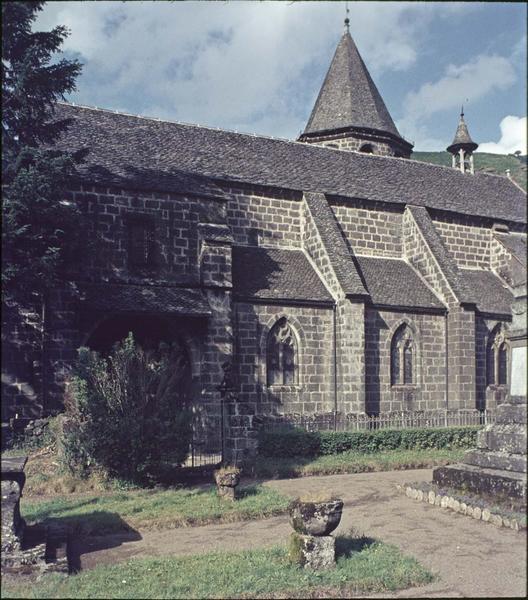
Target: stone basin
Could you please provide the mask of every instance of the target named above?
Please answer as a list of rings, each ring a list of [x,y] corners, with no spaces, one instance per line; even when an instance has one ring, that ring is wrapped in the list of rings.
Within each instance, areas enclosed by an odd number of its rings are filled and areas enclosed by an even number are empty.
[[[337,499],[324,502],[304,502],[297,500],[290,505],[290,522],[295,531],[303,535],[320,536],[328,536],[332,531],[336,529],[340,522],[342,514],[343,504],[343,500]]]

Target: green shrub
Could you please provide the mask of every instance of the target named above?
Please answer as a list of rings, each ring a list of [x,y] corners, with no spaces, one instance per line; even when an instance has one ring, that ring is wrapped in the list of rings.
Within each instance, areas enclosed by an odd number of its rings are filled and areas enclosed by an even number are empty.
[[[286,430],[271,433],[263,432],[260,437],[259,452],[262,456],[288,457],[293,456],[309,457],[338,454],[350,450],[365,453],[369,453],[399,449],[445,449],[468,448],[476,444],[476,435],[480,427],[476,426],[466,427],[399,429],[385,429],[370,431],[336,432],[328,431],[310,433],[300,429]]]
[[[260,434],[259,447],[259,453],[264,456],[316,456],[320,454],[320,439],[318,433],[308,433],[304,429],[296,428],[290,430],[286,429],[273,432],[263,432]]]
[[[95,468],[104,470],[111,476],[140,482],[156,480],[161,470],[169,463],[178,465],[186,460],[192,429],[191,412],[189,408],[189,391],[185,385],[186,360],[179,347],[160,346],[159,351],[145,351],[136,345],[131,333],[127,338],[116,345],[107,360],[86,348],[79,348],[79,356],[68,391],[65,405],[66,417],[63,424],[62,459],[70,472],[85,477]]]

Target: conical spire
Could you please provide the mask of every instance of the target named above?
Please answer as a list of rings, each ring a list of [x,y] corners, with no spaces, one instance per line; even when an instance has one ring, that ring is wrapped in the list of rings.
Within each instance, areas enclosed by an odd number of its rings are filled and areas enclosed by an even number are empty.
[[[453,154],[457,152],[461,149],[472,152],[478,148],[478,145],[472,140],[464,119],[463,105],[462,107],[460,117],[454,139],[451,145],[447,147],[447,151]]]
[[[348,30],[347,18],[345,24],[345,30],[337,47],[329,69],[305,130],[304,134],[340,129],[346,127],[357,127],[378,130],[401,137],[385,105],[381,96],[368,71]]]

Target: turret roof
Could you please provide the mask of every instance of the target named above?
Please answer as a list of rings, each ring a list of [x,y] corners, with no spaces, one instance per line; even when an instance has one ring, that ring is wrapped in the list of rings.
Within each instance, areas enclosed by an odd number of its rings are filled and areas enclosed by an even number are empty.
[[[368,71],[350,34],[346,30],[338,45],[326,76],[304,132],[306,134],[349,127],[362,127],[379,130],[401,137],[389,113],[379,92]]]
[[[467,125],[464,120],[464,114],[463,110],[462,110],[457,128],[454,139],[452,143],[447,149],[448,152],[456,152],[460,148],[464,148],[472,151],[477,149],[478,145],[472,140],[468,130]]]

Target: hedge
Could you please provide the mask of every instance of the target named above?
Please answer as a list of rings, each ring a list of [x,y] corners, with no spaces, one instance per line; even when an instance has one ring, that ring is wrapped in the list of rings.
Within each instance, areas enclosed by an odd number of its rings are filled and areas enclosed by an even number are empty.
[[[268,457],[286,457],[291,456],[312,457],[336,454],[350,450],[366,453],[372,453],[386,450],[403,449],[444,449],[469,448],[476,445],[476,436],[481,426],[467,426],[463,427],[400,429],[385,429],[370,431],[336,432],[331,431],[315,432],[307,432],[302,429],[282,430],[274,432],[261,432],[259,442],[259,454]]]

